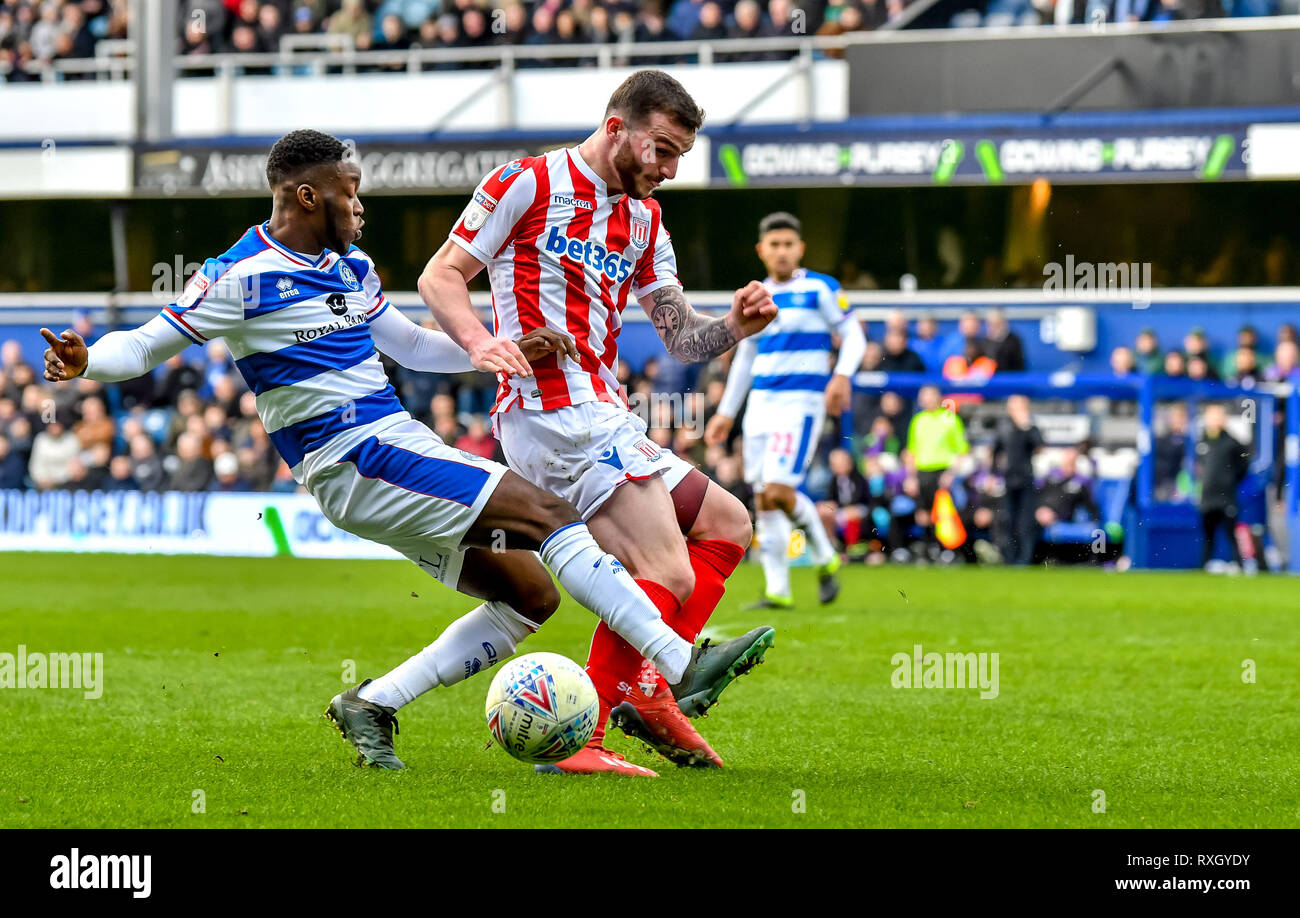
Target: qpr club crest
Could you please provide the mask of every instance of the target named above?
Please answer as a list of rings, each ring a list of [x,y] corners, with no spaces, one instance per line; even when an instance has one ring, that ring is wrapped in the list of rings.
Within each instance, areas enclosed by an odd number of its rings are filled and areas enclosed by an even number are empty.
[[[358,290],[360,287],[360,282],[352,269],[344,262],[340,260],[340,274],[341,278],[347,287],[352,290]]]
[[[634,245],[639,248],[644,248],[648,245],[650,230],[650,224],[648,219],[633,216],[631,230],[631,240]]]

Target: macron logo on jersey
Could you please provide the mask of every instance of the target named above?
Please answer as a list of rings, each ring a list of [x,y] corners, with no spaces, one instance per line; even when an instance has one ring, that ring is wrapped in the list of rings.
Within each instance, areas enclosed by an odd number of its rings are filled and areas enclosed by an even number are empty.
[[[515,160],[504,166],[497,180],[503,182],[507,181],[511,176],[523,171],[524,167],[520,160]]]
[[[603,246],[595,242],[573,239],[561,234],[557,226],[552,226],[545,245],[546,251],[576,261],[601,272],[612,281],[622,284],[631,273],[633,266],[631,262],[615,253],[610,252]]]
[[[552,196],[553,203],[565,207],[571,207],[575,209],[588,210],[594,210],[594,203],[590,201],[585,200],[568,195],[556,193]]]

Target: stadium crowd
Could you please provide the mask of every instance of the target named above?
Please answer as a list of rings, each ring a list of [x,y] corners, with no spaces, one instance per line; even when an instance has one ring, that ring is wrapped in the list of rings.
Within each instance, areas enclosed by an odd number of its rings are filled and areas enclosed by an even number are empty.
[[[176,53],[188,55],[277,51],[285,34],[348,34],[358,50],[457,49],[508,45],[593,44],[767,37],[794,34],[838,34],[875,29],[899,19],[910,0],[529,0],[179,0]],[[0,0],[0,68],[11,83],[39,79],[42,68],[55,60],[93,57],[99,40],[128,38],[128,0]],[[1229,16],[1257,16],[1292,11],[1288,0],[993,0],[953,16],[953,26],[1065,24],[1104,21],[1162,21]],[[732,55],[721,59],[748,60],[789,56],[774,52]],[[551,60],[551,65],[573,65],[595,61]],[[678,59],[667,57],[646,63],[674,64]],[[69,79],[93,76],[67,73]]]
[[[127,39],[128,0],[49,0],[40,3],[30,0],[0,0],[0,65],[7,65],[6,81],[23,82],[39,79],[38,69],[56,59],[73,59],[94,57],[96,44],[103,39]]]
[[[1087,441],[1046,446],[1023,397],[1010,397],[994,428],[969,437],[966,425],[976,404],[946,399],[931,385],[913,400],[891,392],[855,392],[849,430],[828,423],[808,476],[807,489],[818,505],[824,522],[848,557],[874,563],[896,560],[1030,563],[1051,554],[1069,556],[1040,538],[1054,524],[1101,520]],[[297,486],[257,418],[255,400],[220,342],[176,356],[153,374],[110,386],[83,379],[62,388],[45,384],[13,339],[0,346],[0,489],[236,491],[296,491]],[[740,423],[726,443],[706,447],[701,434],[720,403],[729,365],[730,354],[701,368],[650,359],[637,373],[621,362],[619,374],[633,409],[645,419],[652,439],[697,463],[720,484],[752,507],[740,451]],[[937,321],[924,315],[911,324],[901,312],[891,313],[869,345],[862,369],[937,374],[949,379],[1027,369],[1023,344],[1000,309],[964,313],[951,334],[939,335]],[[1271,356],[1261,352],[1258,333],[1242,327],[1232,353],[1216,360],[1201,329],[1190,330],[1180,349],[1165,350],[1149,328],[1110,357],[1114,372],[1300,383],[1296,327],[1283,325]],[[445,377],[386,366],[406,408],[457,448],[502,461],[488,418],[495,391],[494,377],[477,372]],[[1188,458],[1187,436],[1199,435],[1180,402],[1162,412],[1156,444],[1156,490],[1160,499],[1192,501],[1205,498],[1197,483],[1214,470]],[[967,535],[962,544],[946,548],[942,522],[931,517],[940,489],[952,496],[952,512]],[[98,332],[84,315],[73,326],[90,343]]]
[[[1049,556],[1080,557],[1068,541],[1058,546],[1043,540],[1044,532],[1057,524],[1088,523],[1088,532],[1108,522],[1097,501],[1097,474],[1089,457],[1091,438],[1050,448],[1032,421],[1029,400],[1017,395],[1007,399],[996,425],[968,443],[964,422],[978,400],[944,399],[936,389],[921,392],[916,404],[892,392],[855,394],[851,445],[830,433],[809,476],[809,492],[823,496],[822,518],[850,555],[858,554],[876,562],[892,557],[951,558],[954,552],[941,546],[931,514],[936,489],[950,490],[966,539],[957,550],[970,560],[1028,563]],[[1208,403],[1198,433],[1183,402],[1158,405],[1155,450],[1155,492],[1158,500],[1197,503],[1208,527],[1226,507],[1236,516],[1236,486],[1242,482],[1253,443],[1237,441],[1227,428],[1224,405]],[[922,316],[911,331],[901,312],[889,315],[880,341],[871,340],[862,368],[887,372],[926,372],[950,379],[986,378],[999,371],[1027,370],[1023,345],[999,309],[963,313],[952,335],[939,336],[934,319]],[[1215,356],[1205,330],[1193,327],[1178,347],[1163,348],[1154,329],[1142,329],[1132,345],[1114,348],[1110,368],[1117,377],[1137,374],[1224,382],[1249,389],[1262,383],[1300,384],[1300,341],[1295,324],[1285,323],[1278,328],[1273,353],[1264,352],[1256,329],[1243,325],[1227,353]],[[1262,545],[1243,561],[1236,539],[1228,538],[1237,563],[1248,569],[1263,562]],[[1283,442],[1285,411],[1274,414],[1275,442]],[[1285,466],[1278,461],[1270,485],[1279,495]],[[1133,410],[1130,403],[1111,403],[1113,413]]]

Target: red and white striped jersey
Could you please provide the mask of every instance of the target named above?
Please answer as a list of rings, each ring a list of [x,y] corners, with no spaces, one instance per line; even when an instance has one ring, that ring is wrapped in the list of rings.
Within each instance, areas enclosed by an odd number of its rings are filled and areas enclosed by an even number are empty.
[[[531,362],[535,378],[502,377],[493,414],[516,407],[545,410],[597,400],[627,405],[617,380],[617,341],[627,303],[666,285],[679,285],[671,239],[662,224],[659,204],[651,199],[636,201],[621,193],[609,194],[604,182],[583,159],[576,147],[514,161],[495,169],[482,181],[449,237],[487,267],[492,292],[495,333],[513,339],[544,326],[571,335],[581,360],[555,353]]]

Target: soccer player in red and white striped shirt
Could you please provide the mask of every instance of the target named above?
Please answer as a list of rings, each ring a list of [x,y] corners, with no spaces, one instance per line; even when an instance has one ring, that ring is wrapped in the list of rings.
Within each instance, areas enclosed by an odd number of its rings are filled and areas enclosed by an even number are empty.
[[[630,411],[617,379],[617,340],[628,299],[635,299],[650,317],[669,354],[684,362],[708,361],[764,328],[777,313],[770,294],[758,280],[737,291],[727,316],[709,319],[690,307],[676,274],[675,254],[653,191],[676,174],[679,160],[692,146],[704,114],[681,85],[661,71],[638,71],[614,91],[600,127],[579,146],[508,163],[486,176],[446,242],[421,274],[419,291],[443,329],[483,368],[511,367],[523,360],[511,339],[543,326],[572,336],[579,358],[553,354],[501,376],[493,423],[510,466],[537,485],[572,501],[602,548],[621,560],[677,633],[693,641],[724,594],[724,582],[740,561],[753,533],[743,504],[690,465],[647,439],[645,423]],[[675,702],[655,668],[603,624],[595,631],[587,668],[602,700],[600,725],[587,750],[553,768],[570,773],[605,771],[652,775],[602,747],[606,717],[677,763],[710,766],[723,763],[683,716],[703,714],[718,694]],[[489,334],[472,311],[466,284],[486,266],[492,288],[495,334]],[[738,673],[760,660],[774,638],[771,627],[752,631],[753,644]]]

